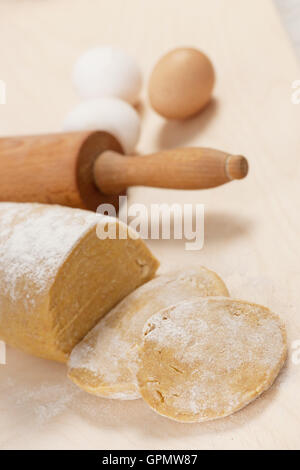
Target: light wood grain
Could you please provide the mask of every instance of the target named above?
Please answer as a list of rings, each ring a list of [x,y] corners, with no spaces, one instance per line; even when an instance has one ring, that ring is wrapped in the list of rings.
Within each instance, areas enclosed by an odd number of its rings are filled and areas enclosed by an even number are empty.
[[[234,180],[244,178],[248,171],[248,164],[245,157],[237,155],[231,155],[219,150],[198,147],[190,148],[186,147],[162,151],[155,154],[142,157],[130,156],[124,156],[114,152],[108,151],[99,156],[95,162],[94,173],[96,184],[104,194],[120,194],[128,187],[140,185],[150,187],[177,189],[206,189],[216,187]]]
[[[86,131],[84,132],[59,133],[10,137],[0,138],[0,201],[27,202],[34,202],[56,204],[92,210],[96,210],[101,203],[110,203],[115,205],[118,211],[118,200],[115,196],[109,197],[100,193],[95,185],[93,172],[95,159],[107,149],[122,153],[122,147],[116,139],[106,132],[96,131]]]
[[[242,1],[238,0],[166,0],[162,1],[114,0],[110,2],[77,0],[25,1],[6,0],[1,2],[0,29],[1,55],[0,78],[7,82],[7,104],[0,107],[0,135],[57,131],[65,113],[77,100],[71,86],[69,77],[72,64],[79,53],[89,46],[100,43],[121,45],[137,57],[146,77],[159,56],[172,47],[189,45],[201,48],[211,57],[217,72],[215,100],[201,115],[184,123],[167,122],[152,112],[146,101],[143,107],[143,131],[138,151],[145,153],[184,145],[213,147],[248,155],[251,171],[247,179],[207,191],[172,191],[156,189],[135,188],[130,191],[130,202],[197,202],[205,204],[205,245],[200,252],[184,251],[184,241],[150,241],[149,245],[164,264],[182,266],[193,263],[201,263],[217,271],[227,283],[232,295],[265,304],[281,315],[287,324],[290,356],[287,366],[272,389],[251,405],[230,418],[214,422],[195,425],[178,424],[157,416],[140,401],[125,403],[95,399],[67,384],[64,367],[24,355],[8,348],[6,366],[0,366],[0,444],[2,448],[234,448],[299,448],[300,405],[299,401],[300,365],[292,364],[292,341],[300,339],[300,272],[299,268],[300,154],[299,127],[300,107],[291,103],[291,83],[300,77],[300,70],[271,0]]]

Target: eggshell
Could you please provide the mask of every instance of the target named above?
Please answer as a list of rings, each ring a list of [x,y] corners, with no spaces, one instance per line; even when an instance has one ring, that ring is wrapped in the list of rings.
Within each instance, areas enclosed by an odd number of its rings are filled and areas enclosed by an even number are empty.
[[[103,46],[90,49],[80,56],[75,65],[73,71],[73,82],[81,97],[91,99],[102,97],[117,97],[132,104],[136,104],[141,89],[142,83],[141,73],[137,64],[134,59],[121,49],[109,46]]]
[[[215,78],[213,66],[208,57],[199,50],[192,48],[179,48],[171,51],[161,58],[154,68],[150,78],[148,91],[151,105],[160,115],[170,119],[184,119],[200,111],[211,99]]]
[[[138,141],[140,133],[140,118],[137,112],[127,103],[116,98],[101,98],[93,100],[87,100],[80,103],[66,116],[63,126],[63,131],[98,130],[107,131],[117,138],[123,148],[125,153],[131,153],[134,149]]]

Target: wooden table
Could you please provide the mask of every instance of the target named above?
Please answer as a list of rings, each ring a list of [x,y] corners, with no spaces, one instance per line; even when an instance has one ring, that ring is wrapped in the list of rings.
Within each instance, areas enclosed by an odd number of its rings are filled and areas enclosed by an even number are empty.
[[[300,105],[291,104],[292,82],[300,77],[300,70],[271,0],[189,0],[184,2],[180,0],[110,0],[75,0],[28,1],[2,0],[0,8],[0,41],[1,47],[0,78],[7,83],[7,105],[0,105],[0,135],[57,131],[64,115],[78,101],[70,82],[70,71],[75,58],[89,46],[106,43],[120,45],[138,58],[146,80],[155,61],[165,51],[178,45],[193,45],[206,51],[213,61],[217,71],[217,82],[214,101],[202,114],[184,123],[166,122],[152,112],[143,94],[143,130],[138,151],[147,151],[185,145],[211,146],[246,155],[250,162],[250,173],[248,179],[208,191],[187,192],[134,188],[131,192],[131,202],[197,202],[205,204],[205,247],[199,252],[184,251],[184,241],[150,241],[149,245],[161,260],[163,266],[199,263],[214,269],[225,279],[233,296],[263,303],[279,313],[287,324],[290,353],[287,365],[272,389],[245,409],[226,419],[197,425],[179,424],[156,415],[142,401],[122,402],[98,399],[82,392],[66,380],[65,366],[33,358],[8,347],[6,366],[0,366],[0,447],[4,449],[133,448],[190,448],[205,449],[300,448],[300,403],[299,399],[300,371],[292,342],[300,339],[300,247],[299,242],[300,220]]]

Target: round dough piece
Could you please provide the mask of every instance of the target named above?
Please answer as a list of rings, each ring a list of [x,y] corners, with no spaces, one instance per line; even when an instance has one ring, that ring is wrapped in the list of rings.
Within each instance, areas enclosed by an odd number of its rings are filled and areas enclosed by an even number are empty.
[[[120,230],[124,229],[131,236],[131,229],[116,219],[112,219],[87,211],[59,206],[27,203],[0,203],[0,338],[10,345],[35,355],[49,359],[66,362],[73,347],[94,327],[98,320],[127,295],[137,287],[153,277],[158,264],[142,240],[129,237],[122,239],[99,239],[99,233],[107,228],[108,222]]]
[[[270,387],[284,363],[287,352],[285,330],[279,318],[268,309],[262,306],[242,301],[225,298],[210,297],[184,301],[160,311],[149,319],[143,331],[143,343],[139,352],[140,362],[137,376],[142,398],[158,413],[177,421],[190,422],[200,422],[224,417],[242,408]]]
[[[148,318],[161,309],[190,297],[199,296],[220,295],[225,296],[229,295],[226,287],[221,279],[213,272],[203,267],[189,269],[183,272],[179,271],[161,275],[152,280],[133,292],[118,305],[104,318],[98,324],[72,351],[69,362],[69,378],[86,391],[99,396],[120,399],[135,399],[140,397],[136,377],[138,357],[138,346],[141,340],[144,325]]]

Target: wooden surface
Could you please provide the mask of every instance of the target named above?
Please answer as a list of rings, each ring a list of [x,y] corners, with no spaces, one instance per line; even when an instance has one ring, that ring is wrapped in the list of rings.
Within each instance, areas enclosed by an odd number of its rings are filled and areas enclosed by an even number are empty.
[[[160,417],[147,408],[143,401],[121,402],[93,398],[66,381],[64,366],[40,360],[7,348],[7,366],[0,366],[0,448],[9,448],[124,448],[184,448],[243,448],[300,448],[300,404],[299,400],[300,366],[293,363],[291,346],[293,341],[300,339],[300,272],[299,268],[300,152],[299,130],[300,106],[291,103],[291,83],[300,77],[300,70],[272,2],[268,0],[241,1],[237,0],[188,0],[141,1],[137,0],[88,1],[80,0],[23,1],[1,0],[0,37],[1,51],[0,78],[7,83],[7,104],[0,106],[0,135],[57,131],[65,113],[77,100],[71,86],[69,75],[73,61],[86,47],[99,43],[110,43],[122,46],[137,57],[146,78],[157,57],[173,46],[188,45],[202,48],[212,59],[217,71],[217,81],[214,101],[201,115],[185,123],[167,122],[154,114],[143,99],[143,131],[138,150],[144,153],[184,145],[208,146],[247,156],[251,165],[248,178],[213,190],[186,192],[139,188],[131,190],[131,202],[197,202],[205,204],[205,245],[200,252],[184,251],[184,241],[150,241],[149,245],[160,259],[163,266],[201,263],[217,271],[226,281],[233,296],[263,303],[281,315],[287,325],[290,355],[287,365],[272,389],[248,407],[231,417],[218,421],[196,425],[179,424]]]

